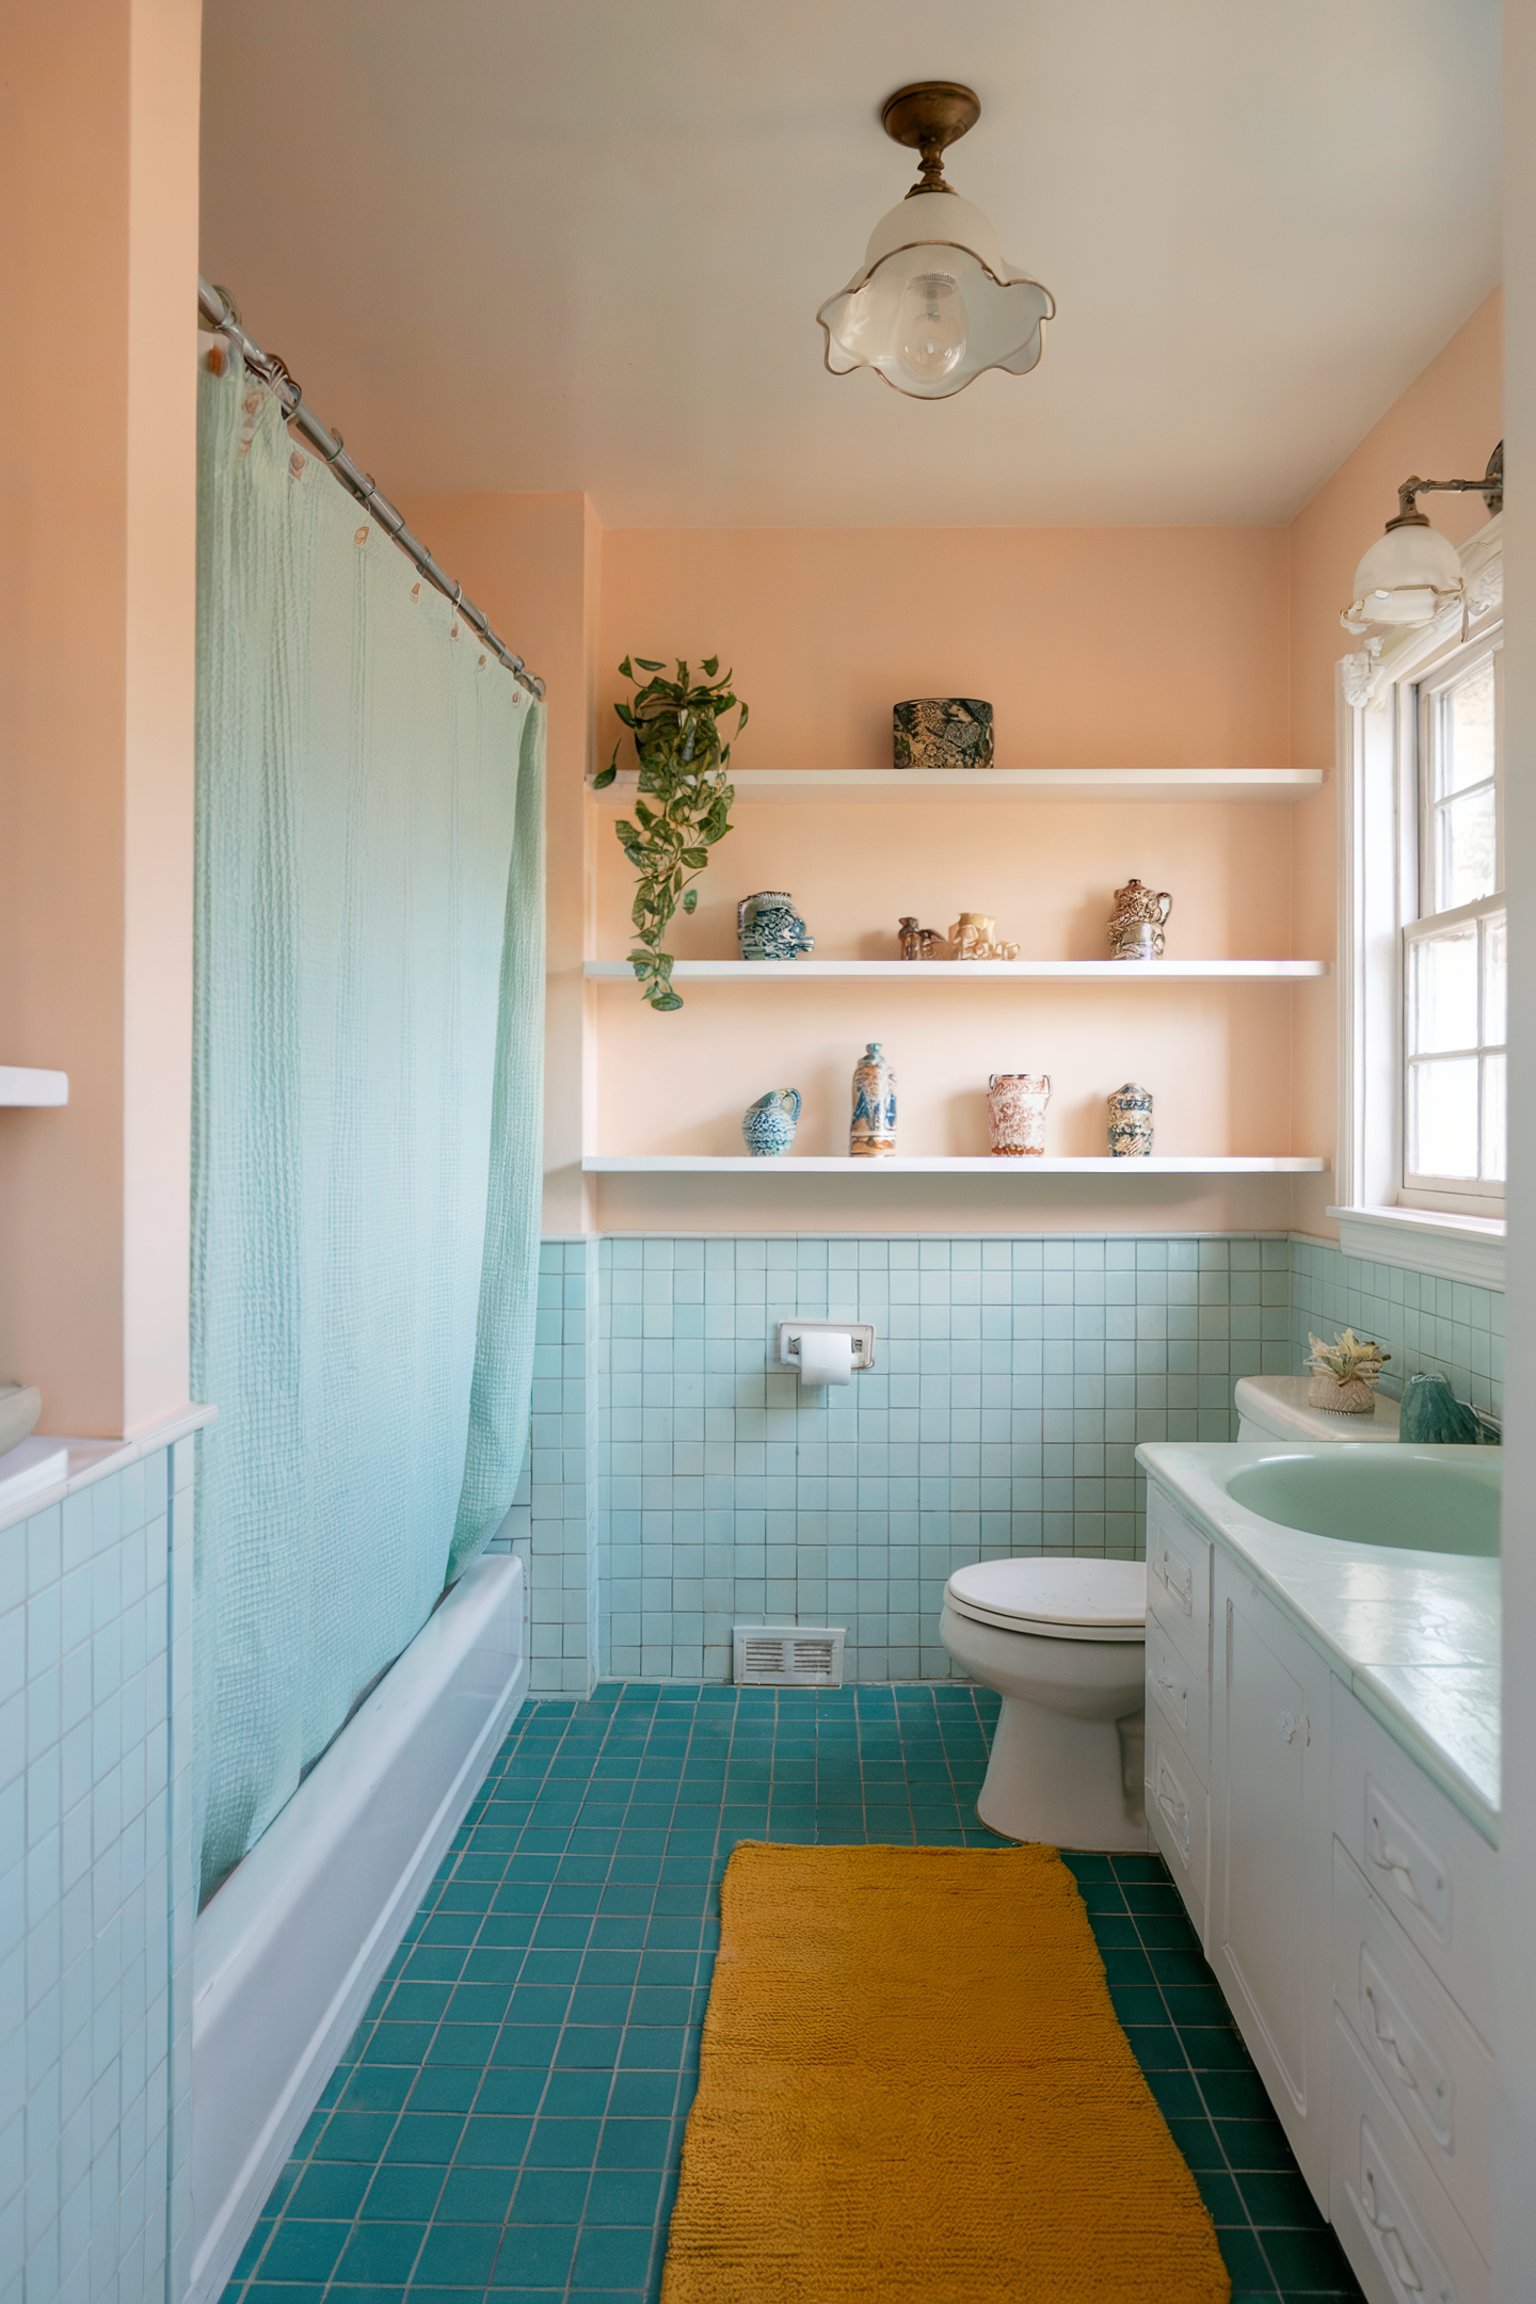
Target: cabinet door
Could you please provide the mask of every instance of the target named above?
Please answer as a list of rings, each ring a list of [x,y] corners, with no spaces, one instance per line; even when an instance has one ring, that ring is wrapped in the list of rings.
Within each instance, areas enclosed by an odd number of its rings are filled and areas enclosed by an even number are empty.
[[[1326,1666],[1234,1563],[1220,1557],[1216,1563],[1210,1944],[1212,1964],[1314,2194],[1326,2211],[1328,2031],[1331,1993],[1329,1943],[1331,1825],[1328,1768],[1330,1674]]]

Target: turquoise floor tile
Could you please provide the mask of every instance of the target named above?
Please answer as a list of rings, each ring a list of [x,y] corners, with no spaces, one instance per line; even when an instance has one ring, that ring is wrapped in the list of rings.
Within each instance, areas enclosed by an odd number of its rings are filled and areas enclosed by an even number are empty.
[[[717,1930],[717,1882],[738,1839],[1000,1846],[973,1815],[995,1703],[958,1683],[926,1689],[859,1688],[819,1696],[721,1688],[604,1687],[591,1703],[543,1702],[525,1707],[329,2089],[335,2103],[312,2118],[226,2293],[225,2304],[655,2304]],[[1070,1856],[1121,2019],[1212,2212],[1239,2304],[1359,2304],[1359,2293],[1309,2195],[1158,1858]]]

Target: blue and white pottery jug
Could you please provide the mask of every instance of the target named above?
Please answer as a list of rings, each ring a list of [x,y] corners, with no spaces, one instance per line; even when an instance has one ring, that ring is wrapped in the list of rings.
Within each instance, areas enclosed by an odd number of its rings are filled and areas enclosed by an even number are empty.
[[[796,1088],[784,1088],[768,1092],[751,1105],[743,1116],[742,1132],[749,1154],[760,1157],[780,1156],[789,1151],[793,1143],[802,1107],[802,1095]]]
[[[738,905],[738,938],[742,960],[791,961],[814,949],[814,940],[794,907],[793,899],[787,892],[759,892],[743,898]]]

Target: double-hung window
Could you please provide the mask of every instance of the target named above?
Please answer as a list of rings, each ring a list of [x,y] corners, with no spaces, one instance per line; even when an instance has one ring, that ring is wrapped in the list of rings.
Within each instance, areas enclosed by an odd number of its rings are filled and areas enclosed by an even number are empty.
[[[1488,1217],[1503,1216],[1506,1163],[1505,1031],[1507,954],[1502,818],[1502,647],[1497,634],[1460,649],[1415,682],[1403,716],[1411,759],[1403,797],[1410,825],[1401,956],[1404,1027],[1401,1204]]]
[[[1339,962],[1342,1044],[1338,1207],[1335,1211],[1345,1252],[1484,1285],[1502,1286],[1506,1152],[1505,1020],[1507,989],[1502,726],[1502,524],[1496,517],[1461,550],[1468,611],[1450,602],[1432,624],[1383,636],[1343,661],[1339,690],[1342,898]]]

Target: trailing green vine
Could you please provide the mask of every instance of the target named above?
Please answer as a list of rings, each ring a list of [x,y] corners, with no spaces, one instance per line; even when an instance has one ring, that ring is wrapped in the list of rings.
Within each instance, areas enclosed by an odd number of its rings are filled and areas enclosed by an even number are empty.
[[[693,681],[687,661],[678,660],[675,679],[664,678],[661,661],[635,658],[644,683],[627,656],[618,669],[637,689],[631,702],[617,701],[615,711],[634,743],[639,769],[634,821],[620,820],[616,834],[639,879],[631,915],[636,943],[628,957],[646,1001],[657,1011],[677,1010],[684,1002],[672,985],[673,956],[663,949],[663,938],[678,909],[690,915],[698,903],[694,882],[707,865],[709,849],[729,832],[734,790],[726,776],[733,741],[747,725],[748,707],[733,692],[731,672],[720,674],[718,657],[701,660],[701,680]],[[608,767],[593,778],[594,788],[610,786],[617,775],[621,734]],[[720,722],[733,709],[739,713],[731,739],[723,742]]]

